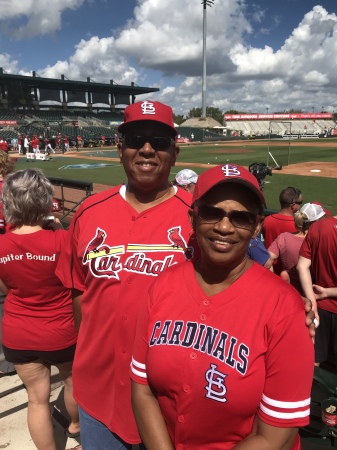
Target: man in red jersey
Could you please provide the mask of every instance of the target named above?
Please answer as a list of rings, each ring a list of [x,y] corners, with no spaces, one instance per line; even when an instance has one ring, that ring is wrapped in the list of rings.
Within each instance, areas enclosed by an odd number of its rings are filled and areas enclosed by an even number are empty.
[[[74,395],[80,407],[81,423],[81,441],[84,450],[119,449],[131,449],[132,444],[141,443],[131,408],[131,387],[129,370],[140,300],[158,275],[172,265],[184,263],[193,257],[193,247],[188,243],[191,229],[188,217],[188,210],[191,204],[191,194],[169,183],[170,170],[175,163],[179,150],[175,142],[176,132],[170,107],[159,102],[143,101],[128,106],[125,110],[124,121],[119,127],[122,138],[118,144],[119,155],[127,176],[127,183],[88,198],[81,206],[72,221],[64,251],[57,269],[57,274],[65,285],[74,290],[73,306],[79,330],[78,343],[73,371],[74,383]]]

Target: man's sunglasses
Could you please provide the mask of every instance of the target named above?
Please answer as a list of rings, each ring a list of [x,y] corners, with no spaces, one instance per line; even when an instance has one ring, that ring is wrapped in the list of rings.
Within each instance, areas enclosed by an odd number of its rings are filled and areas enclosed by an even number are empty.
[[[213,206],[201,205],[194,208],[200,220],[207,223],[212,223],[214,224],[220,222],[224,217],[228,217],[229,220],[232,225],[238,228],[250,229],[257,225],[260,216],[249,211],[234,210],[227,212],[220,208],[215,207]]]
[[[163,136],[153,136],[151,137],[126,134],[123,139],[127,147],[130,148],[139,150],[139,149],[143,148],[146,143],[149,143],[155,151],[162,150],[168,150],[171,145],[175,142],[172,138]]]
[[[294,196],[291,202],[292,203],[294,203],[300,205],[304,202],[302,201],[295,201],[295,199],[299,197],[301,193],[299,190],[291,186],[288,186],[287,190],[288,189],[292,189],[294,192]]]

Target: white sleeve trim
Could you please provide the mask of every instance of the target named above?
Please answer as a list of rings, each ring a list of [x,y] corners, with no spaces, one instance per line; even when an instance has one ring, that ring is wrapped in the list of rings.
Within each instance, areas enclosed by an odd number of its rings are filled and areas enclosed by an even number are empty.
[[[298,408],[310,405],[310,401],[311,399],[310,397],[304,400],[295,402],[287,402],[275,400],[270,398],[263,394],[262,399],[265,403],[275,407],[286,409]]]
[[[293,419],[306,417],[310,415],[310,408],[306,410],[289,413],[284,413],[271,410],[267,408],[262,404],[260,404],[260,407],[261,411],[268,415],[272,417],[283,419]]]
[[[136,361],[132,356],[132,365],[136,366],[136,367],[141,369],[146,370],[146,365],[138,362],[139,361]]]

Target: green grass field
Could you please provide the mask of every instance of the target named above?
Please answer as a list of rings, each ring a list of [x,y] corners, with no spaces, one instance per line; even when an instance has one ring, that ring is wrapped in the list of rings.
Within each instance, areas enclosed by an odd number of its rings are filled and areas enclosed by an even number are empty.
[[[184,167],[189,167],[199,174],[206,169],[202,167],[193,167],[194,163],[205,164],[224,164],[229,162],[247,166],[255,162],[267,162],[268,149],[279,165],[286,165],[288,161],[292,164],[310,161],[328,162],[337,162],[337,143],[337,139],[318,139],[310,142],[316,142],[317,146],[306,146],[304,141],[301,141],[301,147],[296,147],[296,142],[290,142],[290,149],[288,141],[284,142],[280,145],[278,141],[247,141],[219,143],[212,142],[203,144],[182,145],[176,166],[172,168],[171,175],[172,180],[175,174]],[[34,161],[26,162],[26,157],[20,157],[16,165],[17,169],[32,167],[40,167],[46,175],[61,178],[94,182],[109,185],[116,185],[125,180],[125,173],[119,162],[98,160],[99,156],[118,157],[115,148],[102,152],[93,148],[91,152],[81,150],[80,155],[87,156],[86,158],[72,158],[70,154],[66,157],[58,155],[49,161]],[[282,171],[273,171],[273,175],[266,177],[264,191],[268,209],[279,209],[278,196],[281,190],[288,186],[294,186],[302,190],[304,202],[321,201],[333,214],[337,214],[337,183],[335,178],[329,178],[282,174]],[[94,164],[110,164],[102,168],[68,169],[62,169],[65,165]],[[268,165],[275,167],[273,160],[269,157]],[[180,162],[191,164],[183,167],[179,166]],[[332,142],[336,145],[331,147]]]

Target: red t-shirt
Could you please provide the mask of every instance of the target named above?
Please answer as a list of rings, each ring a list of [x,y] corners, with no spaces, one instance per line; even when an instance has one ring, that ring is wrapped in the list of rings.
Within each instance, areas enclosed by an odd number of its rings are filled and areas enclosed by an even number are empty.
[[[281,233],[288,232],[292,233],[297,232],[294,222],[294,217],[276,213],[268,216],[263,220],[262,227],[262,233],[264,240],[264,244],[267,249],[271,244]],[[280,260],[275,260],[273,264],[274,272],[278,275],[284,269]]]
[[[72,221],[67,240],[57,268],[57,274],[66,286],[83,292],[81,301],[82,317],[73,369],[74,397],[81,407],[90,415],[103,423],[126,442],[136,444],[140,439],[131,408],[131,386],[129,372],[140,300],[159,273],[173,265],[184,262],[194,254],[189,242],[191,227],[188,217],[188,210],[192,200],[191,194],[181,189],[177,189],[176,194],[167,200],[140,213],[135,210],[125,199],[125,186],[119,186],[90,197],[83,202]]]
[[[6,347],[19,350],[29,350],[52,351],[66,348],[76,343],[77,335],[73,317],[71,291],[63,286],[54,273],[61,249],[67,232],[63,230],[54,231],[48,230],[42,230],[37,232],[23,235],[15,234],[10,231],[0,237],[0,278],[10,290],[4,303],[4,315],[2,323],[2,341]]]
[[[311,260],[311,268],[317,284],[327,288],[337,286],[337,218],[327,216],[311,225],[307,235],[300,250],[300,255],[307,259]],[[317,302],[318,307],[331,312],[337,314],[337,298],[327,298]]]
[[[31,140],[31,145],[33,149],[36,149],[39,145],[39,139],[37,138],[35,138]]]
[[[291,285],[295,287],[302,296],[303,293],[297,269],[297,265],[299,256],[300,249],[303,242],[304,237],[296,235],[292,233],[285,232],[280,234],[272,243],[267,250],[274,254],[281,260],[282,266],[284,270],[288,271],[289,276]]]
[[[297,292],[282,280],[256,263],[229,287],[218,294],[208,297],[197,283],[192,262],[165,271],[150,288],[147,301],[143,302],[139,316],[131,368],[131,379],[141,384],[149,384],[153,387],[175,448],[229,450],[251,433],[254,418],[256,413],[262,421],[275,427],[297,427],[309,424],[310,398],[314,361],[313,346],[306,327],[303,301]],[[300,449],[298,437],[292,449]]]

